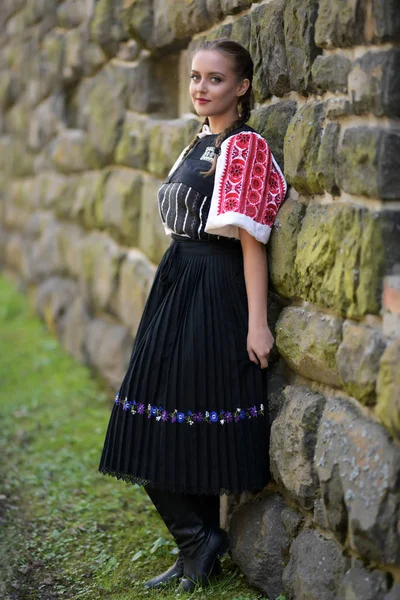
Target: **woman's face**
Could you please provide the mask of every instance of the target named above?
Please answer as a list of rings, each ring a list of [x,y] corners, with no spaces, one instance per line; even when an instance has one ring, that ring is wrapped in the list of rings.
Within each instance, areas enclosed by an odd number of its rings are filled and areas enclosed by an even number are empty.
[[[238,114],[237,109],[238,100],[246,91],[249,85],[249,79],[240,80],[233,69],[232,59],[221,52],[214,50],[200,50],[194,55],[192,63],[191,80],[189,90],[194,107],[198,115],[204,117],[222,117],[229,114],[236,120]]]

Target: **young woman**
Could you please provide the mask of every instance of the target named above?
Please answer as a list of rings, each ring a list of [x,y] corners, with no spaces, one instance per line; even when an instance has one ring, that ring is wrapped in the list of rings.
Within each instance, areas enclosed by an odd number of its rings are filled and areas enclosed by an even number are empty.
[[[274,340],[267,323],[267,263],[265,247],[278,209],[285,197],[286,182],[265,140],[246,123],[250,116],[253,64],[247,49],[226,38],[205,43],[194,52],[190,84],[190,95],[197,114],[205,119],[198,134],[177,160],[159,191],[158,198],[161,220],[173,239],[159,265],[134,343],[127,372],[115,399],[99,467],[100,471],[143,486],[175,539],[180,551],[176,563],[166,572],[146,583],[149,588],[157,587],[174,579],[181,580],[179,590],[192,591],[197,582],[203,584],[220,573],[219,557],[229,550],[229,538],[219,526],[219,496],[223,494],[262,490],[269,481],[269,428],[267,398],[267,373],[268,359]]]

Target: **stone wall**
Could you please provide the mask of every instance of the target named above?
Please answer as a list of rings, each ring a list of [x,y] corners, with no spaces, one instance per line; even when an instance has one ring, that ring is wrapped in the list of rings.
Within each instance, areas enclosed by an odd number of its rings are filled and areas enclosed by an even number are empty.
[[[270,320],[277,342],[270,370],[271,462],[273,481],[260,496],[244,498],[228,515],[233,542],[232,556],[252,583],[274,599],[281,591],[294,600],[394,600],[400,598],[400,9],[396,0],[214,0],[2,0],[0,11],[0,251],[3,272],[14,279],[32,299],[38,313],[71,353],[97,370],[115,389],[127,365],[134,336],[157,264],[169,242],[160,225],[155,192],[180,151],[198,126],[187,95],[189,51],[203,39],[227,35],[249,47],[255,62],[255,106],[250,123],[266,137],[291,186],[268,245],[270,272]]]

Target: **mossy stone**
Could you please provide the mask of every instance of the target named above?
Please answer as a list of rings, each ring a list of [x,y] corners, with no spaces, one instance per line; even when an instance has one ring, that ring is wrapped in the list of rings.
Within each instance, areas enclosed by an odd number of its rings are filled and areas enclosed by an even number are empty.
[[[104,184],[103,195],[98,194],[95,207],[96,223],[97,227],[105,229],[119,242],[125,245],[132,246],[137,246],[139,237],[142,178],[141,174],[129,169],[112,169]]]
[[[154,10],[153,2],[149,2],[148,0],[125,0],[123,6],[120,17],[129,36],[137,40],[146,47],[152,47]]]
[[[400,338],[388,345],[382,357],[380,365],[380,370],[377,385],[377,397],[376,414],[391,433],[395,437],[400,441],[400,371],[399,367],[400,363]]]
[[[149,139],[149,158],[148,169],[151,174],[161,178],[165,177],[185,146],[189,144],[199,127],[199,121],[191,117],[178,120],[164,121],[149,123],[150,136]]]
[[[368,405],[374,404],[376,400],[376,381],[378,376],[381,357],[385,349],[387,341],[378,330],[365,325],[361,325],[351,322],[345,322],[343,329],[343,340],[339,347],[337,355],[337,359],[339,374],[343,388],[347,394],[356,398],[363,404]]]
[[[276,343],[279,351],[291,368],[302,376],[306,378],[340,388],[340,383],[337,368],[336,355],[342,336],[342,320],[322,313],[314,312],[298,307],[286,307],[281,313],[276,326]]]
[[[93,40],[99,44],[106,54],[110,57],[115,56],[118,50],[120,41],[127,38],[127,34],[125,30],[124,25],[121,19],[121,12],[123,4],[123,0],[98,0],[95,6],[94,15],[90,24],[90,32]]]
[[[97,168],[105,165],[111,162],[115,148],[120,136],[125,114],[123,98],[117,93],[121,90],[110,85],[110,78],[105,74],[101,74],[96,79],[95,85],[90,89],[87,99],[87,126],[88,130],[87,135],[87,142],[85,148],[85,157],[90,166]]]
[[[263,107],[253,110],[248,124],[265,137],[274,156],[282,171],[284,170],[284,156],[283,152],[284,138],[290,121],[296,111],[296,102],[292,101],[283,101],[271,106]]]
[[[253,88],[256,101],[262,102],[273,94],[277,96],[282,96],[290,90],[283,24],[284,4],[283,0],[274,0],[267,4],[258,6],[250,14],[251,25],[250,40],[250,50],[254,63],[254,73]]]
[[[338,55],[317,56],[312,66],[312,76],[318,91],[347,92],[348,82],[348,76],[352,66],[351,60],[344,56]]]
[[[294,90],[306,95],[314,90],[311,71],[313,62],[321,51],[316,45],[314,40],[315,34],[315,23],[318,13],[319,0],[302,0],[302,3],[297,0],[287,0],[284,13],[284,20],[285,42],[290,85],[290,89]]]
[[[115,152],[115,162],[118,164],[139,169],[146,169],[148,161],[149,151],[149,140],[147,128],[149,123],[148,117],[131,112],[127,112],[122,131],[122,135]]]
[[[272,230],[270,240],[267,247],[268,251],[268,268],[272,283],[275,289],[282,295],[289,298],[295,296],[297,291],[297,278],[295,266],[295,260],[297,249],[297,238],[301,227],[302,221],[305,211],[305,206],[298,202],[288,197],[279,210]]]
[[[315,194],[323,192],[323,187],[320,180],[318,169],[318,154],[322,136],[322,123],[324,119],[324,106],[322,102],[312,102],[306,104],[297,111],[290,122],[284,140],[284,150],[285,172],[288,183],[292,185],[297,191],[307,194]]]
[[[352,194],[359,194],[386,200],[398,200],[400,196],[400,135],[382,128],[356,127],[345,130],[341,148],[338,155],[337,181],[341,188]]]
[[[339,123],[328,123],[324,129],[317,160],[319,180],[322,187],[330,193],[335,195],[339,193],[339,188],[336,181],[337,159],[337,150],[339,141],[340,129]]]
[[[319,5],[318,16],[315,28],[315,40],[317,45],[324,48],[343,47],[352,47],[358,44],[362,44],[364,40],[364,28],[367,8],[367,4],[366,0],[334,0],[320,0]]]
[[[297,252],[295,262],[297,277],[298,295],[314,303],[334,309],[341,314],[353,317],[359,317],[367,313],[379,313],[379,299],[382,280],[382,271],[385,260],[381,226],[370,211],[340,203],[326,206],[311,206],[307,209],[298,238]],[[368,254],[367,248],[371,249]]]

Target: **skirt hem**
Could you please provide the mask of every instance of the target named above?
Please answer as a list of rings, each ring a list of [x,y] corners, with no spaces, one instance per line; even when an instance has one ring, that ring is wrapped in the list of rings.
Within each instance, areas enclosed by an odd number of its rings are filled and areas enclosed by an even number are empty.
[[[141,478],[128,473],[122,473],[109,470],[104,468],[105,469],[99,469],[99,472],[104,475],[108,475],[117,479],[118,480],[122,480],[133,485],[148,486],[163,490],[164,491],[175,492],[184,494],[203,495],[212,495],[227,496],[239,494],[246,494],[251,493],[255,494],[263,491],[267,485],[267,482],[264,487],[255,489],[236,489],[228,490],[223,488],[216,490],[210,488],[204,489],[200,489],[196,487],[189,487],[169,485],[162,483]]]

